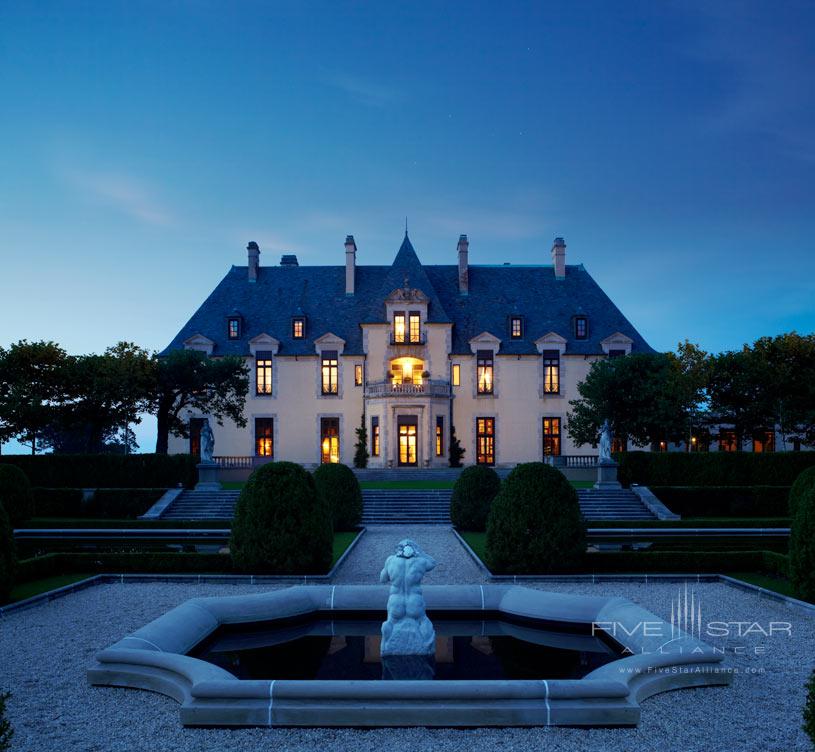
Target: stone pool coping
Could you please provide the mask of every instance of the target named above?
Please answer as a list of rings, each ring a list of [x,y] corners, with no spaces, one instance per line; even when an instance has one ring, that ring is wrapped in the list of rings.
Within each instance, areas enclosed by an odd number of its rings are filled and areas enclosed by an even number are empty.
[[[181,723],[192,726],[441,726],[636,725],[640,718],[640,701],[656,693],[679,688],[728,684],[733,676],[722,664],[723,655],[698,639],[626,599],[547,592],[514,585],[436,585],[423,588],[428,610],[442,618],[455,613],[484,614],[484,618],[499,618],[590,634],[593,624],[618,625],[613,637],[632,654],[609,663],[576,680],[426,681],[343,681],[239,680],[225,670],[186,654],[223,625],[313,617],[330,620],[333,615],[384,612],[389,589],[378,586],[332,585],[296,586],[262,594],[190,599],[96,655],[98,664],[87,672],[90,684],[139,688],[167,694],[181,704]]]

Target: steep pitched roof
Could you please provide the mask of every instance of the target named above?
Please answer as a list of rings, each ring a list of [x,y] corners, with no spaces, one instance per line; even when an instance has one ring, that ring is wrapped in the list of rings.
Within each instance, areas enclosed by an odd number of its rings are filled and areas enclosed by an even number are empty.
[[[249,284],[247,266],[233,267],[164,351],[183,348],[185,339],[200,333],[214,342],[213,355],[248,355],[248,341],[264,332],[280,341],[279,355],[315,355],[314,340],[329,331],[345,340],[345,354],[363,354],[361,323],[385,322],[384,298],[407,282],[411,288],[419,289],[429,298],[429,321],[453,324],[452,353],[471,354],[469,340],[485,331],[501,339],[500,354],[537,354],[535,340],[552,330],[567,340],[566,354],[602,354],[601,341],[618,331],[632,339],[632,352],[653,352],[648,344],[581,265],[567,265],[565,279],[555,280],[552,266],[469,266],[469,295],[458,294],[458,268],[454,265],[422,265],[406,236],[391,266],[356,266],[355,295],[345,295],[345,266],[260,266],[257,282]],[[240,339],[228,340],[226,320],[236,308],[244,319]],[[584,341],[574,338],[574,316],[585,315],[589,321],[589,335]],[[518,315],[524,318],[523,339],[509,338],[509,316]],[[302,314],[307,318],[305,339],[293,339],[291,318]]]
[[[429,299],[428,310],[428,321],[439,323],[451,323],[429,278],[414,249],[406,231],[404,239],[396,256],[381,285],[379,293],[371,303],[370,313],[363,323],[385,322],[385,310],[384,301],[394,290],[404,287],[421,290]]]

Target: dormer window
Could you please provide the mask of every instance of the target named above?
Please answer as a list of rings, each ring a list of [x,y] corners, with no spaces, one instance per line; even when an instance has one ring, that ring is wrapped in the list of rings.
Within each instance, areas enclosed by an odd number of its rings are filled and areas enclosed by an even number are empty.
[[[420,343],[421,339],[420,312],[409,312],[409,341],[412,343]]]
[[[521,339],[523,336],[523,322],[522,317],[516,316],[512,316],[510,319],[510,335],[511,339]]]
[[[241,335],[241,321],[240,317],[234,316],[228,318],[228,339],[233,340],[239,339]]]
[[[303,339],[305,336],[305,330],[306,322],[305,317],[301,316],[293,317],[292,322],[292,339]]]
[[[588,338],[588,319],[584,316],[577,316],[574,320],[575,338],[582,340]]]

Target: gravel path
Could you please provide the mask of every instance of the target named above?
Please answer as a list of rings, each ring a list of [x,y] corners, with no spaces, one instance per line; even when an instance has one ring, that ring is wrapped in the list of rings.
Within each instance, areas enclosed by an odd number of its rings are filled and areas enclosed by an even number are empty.
[[[479,569],[461,545],[449,526],[433,525],[415,525],[408,527],[393,525],[370,526],[333,578],[334,584],[378,584],[379,575],[386,558],[395,552],[396,544],[404,538],[411,538],[428,554],[438,562],[436,568],[427,574],[423,581],[427,584],[447,584],[480,583],[485,581]]]
[[[815,662],[815,618],[721,584],[694,585],[706,621],[792,622],[792,636],[750,637],[718,642],[731,650],[744,645],[746,653],[727,657],[737,671],[732,687],[680,691],[658,695],[644,702],[641,726],[635,729],[392,729],[370,730],[336,729],[185,729],[180,726],[177,703],[167,697],[142,691],[89,687],[84,676],[96,652],[190,597],[261,592],[270,586],[147,584],[110,584],[85,590],[0,620],[0,688],[13,689],[8,715],[16,731],[13,750],[45,752],[90,752],[120,750],[129,752],[254,750],[347,750],[381,752],[385,747],[409,750],[568,750],[668,752],[802,750],[811,749],[800,727],[805,681]],[[463,551],[458,552],[443,528],[416,528],[406,533],[390,528],[370,530],[337,577],[337,582],[371,582],[398,538],[410,534],[441,562],[428,581],[480,581],[479,573]],[[667,618],[678,584],[589,584],[527,583],[543,589],[624,596]],[[752,649],[762,645],[766,652],[757,656]]]

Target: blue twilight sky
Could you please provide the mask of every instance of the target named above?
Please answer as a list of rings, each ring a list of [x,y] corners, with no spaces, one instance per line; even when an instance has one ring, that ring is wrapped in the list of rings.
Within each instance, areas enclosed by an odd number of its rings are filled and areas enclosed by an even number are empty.
[[[0,346],[22,338],[56,340],[72,352],[99,351],[123,338],[155,350],[163,348],[232,264],[244,264],[247,240],[261,244],[261,263],[277,263],[283,251],[295,252],[303,264],[342,264],[344,235],[356,235],[359,263],[390,263],[401,241],[406,214],[414,246],[425,263],[454,263],[457,235],[469,233],[471,263],[549,263],[552,238],[566,237],[568,263],[582,262],[654,347],[669,350],[686,337],[713,351],[734,348],[761,335],[815,329],[815,4],[808,2],[533,2],[406,3],[141,1],[47,2],[0,1]],[[151,426],[140,429],[143,449],[151,449]]]

